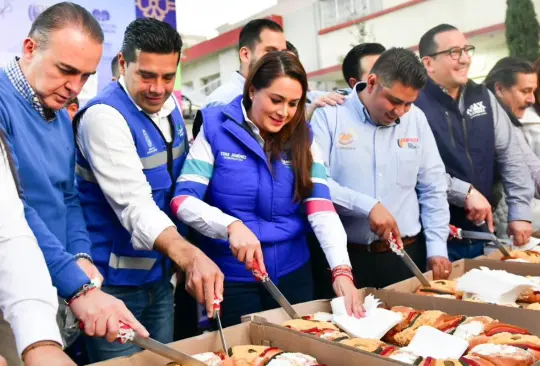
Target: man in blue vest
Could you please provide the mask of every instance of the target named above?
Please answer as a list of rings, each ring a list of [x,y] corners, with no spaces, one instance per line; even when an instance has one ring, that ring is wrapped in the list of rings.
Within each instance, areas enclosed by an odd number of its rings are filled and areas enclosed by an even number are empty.
[[[483,224],[487,223],[489,230],[493,231],[492,204],[493,200],[492,189],[495,175],[500,173],[500,178],[507,194],[506,200],[508,204],[508,234],[513,236],[515,245],[522,245],[528,242],[532,231],[530,204],[533,194],[533,185],[520,147],[508,116],[495,97],[484,85],[478,85],[468,78],[468,73],[474,48],[459,30],[449,24],[441,24],[431,29],[422,36],[419,46],[419,51],[429,76],[426,86],[415,104],[423,110],[433,131],[440,153],[446,167],[451,218],[451,223],[464,229],[480,231]],[[448,242],[449,259],[471,258],[483,254],[483,242]]]
[[[62,298],[68,301],[71,309],[76,317],[84,322],[88,335],[105,336],[111,341],[115,340],[119,327],[118,321],[126,323],[143,335],[147,335],[146,331],[120,301],[98,289],[97,282],[93,279],[101,280],[101,275],[92,262],[89,240],[74,181],[75,147],[70,119],[64,107],[70,99],[77,96],[90,76],[95,73],[102,53],[104,36],[99,24],[86,9],[72,2],[62,2],[48,8],[36,18],[23,44],[21,57],[13,58],[0,73],[0,128],[5,131],[7,141],[19,174],[26,219],[36,238],[44,256],[55,287]],[[50,347],[57,342],[38,342],[31,347]],[[0,342],[0,348],[9,343],[3,336]],[[33,269],[28,267],[28,276],[34,276]]]
[[[173,271],[171,259],[186,273],[186,286],[202,304],[206,300],[207,310],[212,316],[212,300],[222,296],[223,275],[215,264],[180,235],[179,231],[186,232],[170,212],[169,204],[188,150],[187,134],[180,110],[172,94],[183,41],[177,31],[168,24],[154,19],[137,19],[127,27],[118,61],[121,75],[117,82],[112,82],[80,111],[75,120],[76,135],[78,147],[76,170],[81,202],[92,242],[92,253],[94,260],[104,277],[104,291],[123,299],[138,320],[145,324],[152,337],[165,344],[173,341],[174,308],[173,289],[170,281]],[[141,350],[132,344],[108,344],[101,339],[87,339],[87,346],[91,363],[119,356],[126,356]]]

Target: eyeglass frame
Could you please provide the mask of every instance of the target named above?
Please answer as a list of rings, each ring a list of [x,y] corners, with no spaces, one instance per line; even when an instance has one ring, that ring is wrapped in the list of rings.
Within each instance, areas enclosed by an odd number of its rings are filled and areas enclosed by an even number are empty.
[[[443,54],[447,54],[454,60],[459,60],[462,56],[465,51],[470,59],[474,54],[476,48],[472,45],[467,45],[463,47],[453,47],[449,49],[441,51],[428,55],[430,57],[434,57]],[[457,49],[461,50],[460,51],[460,55],[456,58],[452,57],[452,51]],[[472,55],[469,54],[470,51],[472,51]]]

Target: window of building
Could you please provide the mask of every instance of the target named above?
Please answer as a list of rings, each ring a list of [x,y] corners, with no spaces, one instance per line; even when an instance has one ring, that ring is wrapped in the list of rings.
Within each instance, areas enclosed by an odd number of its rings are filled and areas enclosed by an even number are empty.
[[[321,28],[326,28],[354,19],[359,18],[378,11],[382,10],[382,0],[319,0],[321,19]]]
[[[219,73],[207,77],[202,79],[203,89],[204,90],[202,90],[205,95],[209,95],[216,89],[221,85],[221,80],[220,75]]]

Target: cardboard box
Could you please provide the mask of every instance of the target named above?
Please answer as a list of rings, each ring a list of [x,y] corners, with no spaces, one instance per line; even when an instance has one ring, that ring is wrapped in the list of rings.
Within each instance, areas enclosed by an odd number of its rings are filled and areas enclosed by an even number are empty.
[[[503,270],[517,275],[528,276],[540,276],[540,265],[536,264],[513,262],[497,261],[483,257],[479,257],[476,259],[463,259],[452,263],[452,272],[449,278],[451,280],[458,278],[467,272],[475,268],[486,267],[495,270]],[[421,283],[415,276],[411,278],[386,287],[385,289],[398,291],[401,292],[413,293],[420,287]],[[428,280],[432,280],[433,276],[431,271],[424,274]]]
[[[512,308],[487,304],[465,302],[458,300],[430,297],[384,289],[380,290],[368,288],[360,290],[364,296],[372,294],[383,302],[383,304],[389,307],[400,305],[407,306],[420,310],[439,310],[452,315],[481,316],[489,316],[500,321],[525,328],[532,334],[540,337],[540,322],[536,321],[540,315],[538,311]],[[260,322],[264,321],[278,325],[290,319],[282,308],[272,310],[250,315],[243,317],[244,321],[254,320]],[[319,300],[301,304],[293,305],[298,314],[302,316],[312,314],[316,312],[331,312],[330,300]],[[337,343],[336,347],[350,349],[362,354],[370,355],[370,353]],[[329,341],[320,339],[311,335],[304,335],[322,343],[330,343]],[[540,362],[536,362],[533,366],[540,366]],[[365,365],[375,365],[374,362]],[[390,362],[399,363],[392,359]]]
[[[532,334],[540,336],[540,321],[536,321],[540,316],[540,311],[515,308],[450,299],[425,296],[385,289],[381,290],[367,288],[360,290],[364,296],[372,294],[383,302],[387,307],[391,307],[400,305],[404,306],[408,306],[418,310],[439,310],[452,315],[479,316],[489,316],[502,322],[525,328]],[[283,309],[280,308],[246,316],[242,319],[245,321],[256,320],[260,322],[263,320],[269,323],[279,325],[290,319]],[[293,306],[300,316],[312,314],[316,312],[326,312],[331,313],[330,300],[318,300]],[[314,336],[308,335],[310,338],[319,339]]]
[[[311,337],[286,328],[267,323],[263,320],[259,322],[248,322],[224,329],[225,336],[229,347],[237,345],[260,345],[277,347],[285,351],[305,353],[314,357],[322,364],[329,366],[363,365],[384,366],[393,366],[400,364],[378,356],[365,353],[360,353],[351,348],[334,344],[329,342],[323,343]],[[192,355],[202,353],[223,350],[218,332],[212,332],[170,344],[171,347]],[[122,357],[99,363],[94,364],[94,366],[162,366],[171,361],[148,351],[144,351],[129,357]]]

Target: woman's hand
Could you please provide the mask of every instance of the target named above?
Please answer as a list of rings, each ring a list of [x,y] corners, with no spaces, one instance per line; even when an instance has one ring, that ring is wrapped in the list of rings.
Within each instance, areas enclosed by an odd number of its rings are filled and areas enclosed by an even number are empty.
[[[260,268],[263,272],[267,272],[264,263],[263,255],[260,242],[253,232],[240,221],[236,221],[228,226],[229,244],[233,254],[240,262],[243,262],[248,270],[252,270],[254,259],[258,262]]]
[[[340,275],[335,277],[333,283],[333,287],[334,291],[338,297],[344,296],[345,304],[348,316],[353,316],[357,318],[361,318],[365,316],[365,310],[363,306],[363,301],[362,297],[359,292],[356,288],[351,278],[347,276]]]

